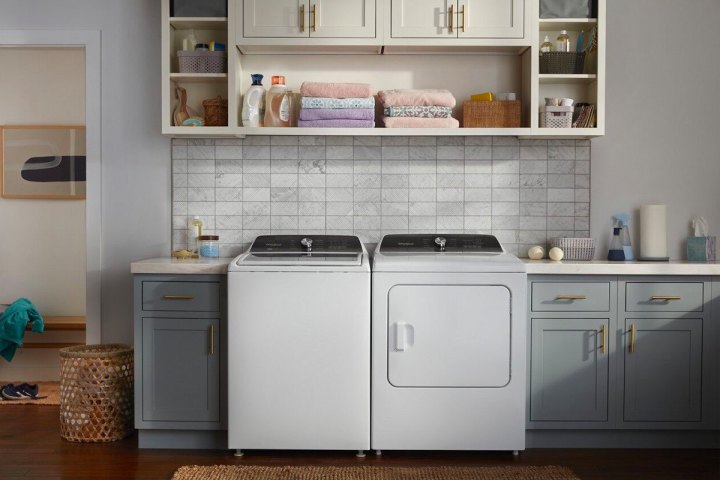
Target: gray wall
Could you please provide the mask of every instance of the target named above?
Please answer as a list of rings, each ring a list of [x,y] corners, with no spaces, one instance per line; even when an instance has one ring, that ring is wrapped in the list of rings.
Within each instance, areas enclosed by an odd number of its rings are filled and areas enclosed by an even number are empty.
[[[672,257],[682,258],[686,226],[692,216],[701,214],[709,218],[712,233],[720,236],[720,149],[718,115],[720,111],[719,68],[720,37],[715,34],[720,13],[718,0],[697,0],[682,2],[672,0],[608,0],[607,136],[592,141],[591,234],[600,240],[609,235],[611,213],[637,209],[642,203],[661,202],[669,205],[669,250]],[[156,0],[0,0],[0,28],[81,29],[102,30],[103,232],[103,341],[132,341],[131,286],[128,263],[136,259],[167,254],[170,248],[170,167],[169,140],[160,136],[160,8]]]
[[[608,0],[606,136],[592,141],[591,232],[601,246],[595,256],[606,254],[611,225],[610,215],[617,212],[632,211],[637,221],[639,205],[651,203],[668,204],[668,252],[671,258],[685,258],[685,242],[691,217],[701,215],[709,221],[711,233],[720,237],[720,62],[720,38],[717,34],[717,25],[720,20],[720,0],[634,0],[630,1]],[[636,220],[631,228],[635,247],[639,246],[639,225]]]
[[[170,250],[170,141],[160,134],[160,8],[157,0],[0,0],[0,29],[101,30],[102,40],[102,340],[132,342],[132,283],[129,271],[129,263],[140,258],[167,255]]]

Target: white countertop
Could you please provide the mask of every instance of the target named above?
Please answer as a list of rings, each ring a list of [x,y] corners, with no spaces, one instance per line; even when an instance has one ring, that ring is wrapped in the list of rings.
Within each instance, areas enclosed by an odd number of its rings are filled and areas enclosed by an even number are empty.
[[[534,260],[522,259],[526,266],[528,274],[586,275],[693,275],[720,276],[720,263],[704,263],[681,261],[659,262],[613,262],[597,260],[593,261],[568,261]],[[166,257],[142,260],[131,263],[131,273],[136,274],[226,274],[228,265],[233,258],[199,259],[177,259]]]
[[[702,275],[713,276],[720,275],[720,263],[706,263],[682,261],[656,262],[614,262],[602,260],[584,261],[567,261],[535,260],[523,259],[527,269],[527,274],[560,274],[569,275],[580,274],[603,275]]]
[[[188,259],[179,259],[166,257],[141,260],[131,263],[131,273],[136,274],[226,274],[228,265],[234,258],[210,258]]]

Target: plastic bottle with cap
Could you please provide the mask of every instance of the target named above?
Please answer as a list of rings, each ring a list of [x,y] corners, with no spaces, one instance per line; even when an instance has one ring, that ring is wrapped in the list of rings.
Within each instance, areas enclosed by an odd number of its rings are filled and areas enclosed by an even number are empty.
[[[262,127],[265,114],[265,100],[266,92],[262,83],[263,75],[259,74],[251,74],[252,85],[248,89],[243,98],[243,103],[241,117],[243,127]]]
[[[546,35],[543,42],[540,47],[540,50],[541,54],[544,53],[552,52],[553,50],[553,45],[548,36]]]
[[[570,52],[570,38],[568,34],[567,30],[562,30],[557,38],[557,51],[562,52]]]
[[[272,85],[266,96],[266,102],[264,123],[266,127],[287,127],[291,126],[292,109],[292,97],[285,84],[285,77],[277,75],[272,77]]]
[[[194,216],[189,225],[188,238],[188,250],[192,252],[197,252],[198,248],[198,238],[202,235],[202,231],[203,223],[199,216]]]

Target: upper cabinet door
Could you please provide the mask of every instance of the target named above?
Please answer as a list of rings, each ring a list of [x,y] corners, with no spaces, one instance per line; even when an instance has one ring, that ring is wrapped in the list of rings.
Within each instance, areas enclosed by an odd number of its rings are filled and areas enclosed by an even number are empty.
[[[524,0],[458,0],[457,29],[459,38],[524,38]]]
[[[376,0],[310,0],[310,15],[309,28],[311,37],[340,38],[374,38],[376,34]]]
[[[457,38],[457,7],[456,0],[392,0],[391,19],[391,34],[393,38]]]
[[[310,28],[309,21],[310,15],[309,0],[244,0],[243,5],[243,37],[262,37],[289,38],[296,37],[301,38],[308,37]]]

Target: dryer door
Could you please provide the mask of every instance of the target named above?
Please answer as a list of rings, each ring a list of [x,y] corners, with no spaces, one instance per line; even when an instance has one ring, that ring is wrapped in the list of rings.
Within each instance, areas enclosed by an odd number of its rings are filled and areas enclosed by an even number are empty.
[[[394,387],[503,387],[510,382],[511,298],[507,287],[500,285],[396,285],[390,289],[388,297],[388,380]]]

